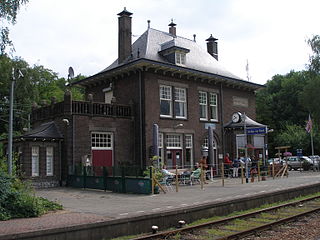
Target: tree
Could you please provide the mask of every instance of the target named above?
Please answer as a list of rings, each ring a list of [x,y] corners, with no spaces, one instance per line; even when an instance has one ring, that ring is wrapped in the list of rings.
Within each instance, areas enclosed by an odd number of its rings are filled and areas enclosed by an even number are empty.
[[[278,134],[277,135],[275,139],[275,144],[278,146],[291,146],[291,150],[294,154],[296,149],[303,149],[305,154],[309,149],[309,143],[310,141],[308,136],[304,128],[304,127],[297,125],[286,125],[285,129],[283,130]]]
[[[14,109],[15,118],[14,119],[14,129],[19,132],[24,128],[28,126],[28,116],[31,112],[31,107],[34,102],[41,106],[45,102],[49,103],[52,97],[55,97],[57,101],[62,101],[66,87],[66,79],[57,77],[59,76],[51,70],[47,69],[43,66],[35,65],[31,67],[27,62],[22,59],[17,57],[11,60],[7,55],[0,55],[0,122],[1,120],[0,129],[0,135],[7,132],[7,128],[9,109],[9,95],[10,85],[12,78],[12,68],[19,69],[21,70],[24,76],[19,78],[16,82],[15,86]],[[72,88],[73,99],[80,100],[83,98],[83,90],[78,88]],[[73,80],[79,80],[85,77],[80,75]]]
[[[310,61],[309,66],[308,65],[310,71],[316,73],[316,74],[320,74],[320,36],[318,35],[316,35],[307,41],[313,53],[310,57],[309,60]]]
[[[311,114],[314,120],[319,123],[320,121],[320,109],[318,105],[320,101],[320,94],[319,96],[320,88],[320,36],[316,35],[307,41],[311,48],[313,53],[310,57],[310,62],[308,66],[309,72],[308,80],[305,85],[302,92],[301,97],[301,101]]]
[[[291,71],[291,72],[285,75],[276,75],[272,77],[272,80],[268,81],[265,88],[261,90],[257,93],[257,120],[266,124],[271,128],[279,130],[284,129],[287,124],[304,125],[305,120],[308,115],[308,111],[301,103],[300,98],[302,90],[307,81],[308,73],[304,71],[298,72]]]
[[[6,23],[6,25],[15,24],[18,11],[22,5],[26,4],[29,0],[1,0],[0,3],[0,19],[4,24],[0,26],[0,54],[4,54],[7,46],[13,46],[13,44],[9,37],[9,30],[8,26],[4,26]]]

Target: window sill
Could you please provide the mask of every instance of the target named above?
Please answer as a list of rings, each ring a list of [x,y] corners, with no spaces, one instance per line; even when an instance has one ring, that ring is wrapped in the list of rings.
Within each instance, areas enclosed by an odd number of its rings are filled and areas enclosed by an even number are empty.
[[[187,117],[175,117],[175,119],[183,120],[187,120]]]
[[[174,118],[172,116],[166,115],[160,115],[160,118],[165,118],[169,119],[170,118]]]

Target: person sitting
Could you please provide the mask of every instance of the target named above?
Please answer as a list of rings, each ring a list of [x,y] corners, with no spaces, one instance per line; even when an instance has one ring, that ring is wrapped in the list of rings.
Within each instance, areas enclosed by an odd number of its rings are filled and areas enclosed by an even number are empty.
[[[200,179],[201,172],[201,168],[199,166],[198,168],[194,170],[191,174],[190,179],[191,177],[191,183],[196,182],[194,181],[199,181]]]
[[[161,171],[164,176],[164,181],[167,182],[169,178],[170,179],[174,177],[173,176],[176,174],[170,172],[170,171],[167,170],[165,164],[162,169],[162,171]]]

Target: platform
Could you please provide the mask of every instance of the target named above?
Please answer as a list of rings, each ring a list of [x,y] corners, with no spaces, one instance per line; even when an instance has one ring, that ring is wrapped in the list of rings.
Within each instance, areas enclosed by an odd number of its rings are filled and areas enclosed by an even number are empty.
[[[306,194],[320,191],[320,172],[305,172],[291,171],[288,177],[274,179],[270,178],[264,181],[241,184],[241,179],[227,178],[223,187],[220,179],[216,179],[204,185],[204,190],[199,184],[191,186],[180,186],[177,193],[174,187],[165,194],[163,193],[152,195],[123,194],[92,190],[86,190],[67,188],[59,188],[40,190],[36,191],[36,195],[61,203],[65,209],[56,213],[50,213],[38,218],[18,219],[0,222],[0,240],[7,239],[101,239],[101,235],[107,239],[120,234],[131,234],[139,230],[140,225],[144,230],[150,229],[152,224],[156,224],[162,227],[172,226],[172,224],[181,218],[187,222],[214,214],[221,214],[244,208],[254,207],[262,203],[291,198],[300,193]]]

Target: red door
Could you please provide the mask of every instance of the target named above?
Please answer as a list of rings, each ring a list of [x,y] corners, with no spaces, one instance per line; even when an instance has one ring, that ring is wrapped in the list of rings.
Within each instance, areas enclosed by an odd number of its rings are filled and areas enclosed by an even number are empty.
[[[92,163],[94,167],[97,166],[113,167],[112,166],[112,162],[113,164],[112,157],[112,150],[92,150]]]

